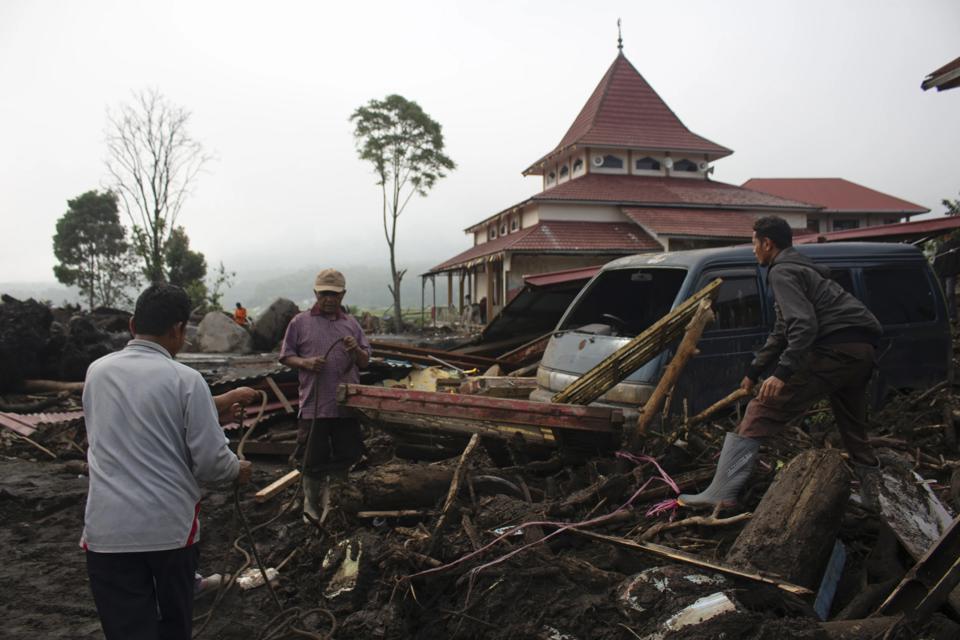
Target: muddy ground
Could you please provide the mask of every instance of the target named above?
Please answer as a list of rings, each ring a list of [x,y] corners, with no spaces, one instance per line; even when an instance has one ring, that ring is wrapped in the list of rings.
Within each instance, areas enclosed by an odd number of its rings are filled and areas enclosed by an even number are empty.
[[[349,486],[334,490],[334,509],[322,529],[301,522],[298,487],[291,487],[265,503],[254,503],[252,494],[290,470],[283,458],[254,458],[255,476],[239,500],[265,566],[281,568],[274,592],[262,587],[246,591],[233,584],[197,600],[195,637],[238,640],[253,638],[533,638],[556,640],[663,638],[828,638],[807,601],[779,590],[557,530],[561,524],[593,520],[590,531],[656,543],[721,562],[745,525],[735,520],[714,526],[658,527],[687,515],[667,509],[648,515],[650,507],[675,494],[660,481],[657,466],[612,455],[563,455],[535,461],[513,454],[510,467],[498,466],[483,445],[466,461],[464,481],[441,534],[433,535],[458,457],[431,463],[398,459],[396,441],[378,430],[367,428],[368,457],[350,476]],[[58,457],[54,459],[6,430],[0,431],[0,638],[102,638],[87,582],[83,552],[78,548],[87,482],[82,469],[82,423],[39,429],[32,438]],[[929,393],[898,397],[873,418],[875,444],[917,470],[947,507],[960,508],[960,456],[956,451],[955,394],[945,386]],[[872,612],[914,562],[880,520],[852,501],[842,509],[839,537],[849,554],[829,618],[863,617]],[[243,529],[231,487],[208,488],[201,511],[201,572],[235,574],[249,564],[247,538],[235,544]],[[674,478],[712,470],[723,434],[735,424],[735,415],[687,431],[672,423],[653,433],[643,448]],[[742,510],[753,511],[784,464],[811,447],[841,449],[830,411],[820,408],[762,450],[761,460],[742,496]],[[887,638],[960,638],[954,614],[946,609],[932,619],[889,631]],[[718,594],[730,601],[730,611],[700,624],[677,627],[676,614],[701,599]],[[356,511],[407,508],[420,514],[372,518]],[[503,529],[526,522],[543,522],[511,534]],[[627,505],[645,483],[648,491]]]

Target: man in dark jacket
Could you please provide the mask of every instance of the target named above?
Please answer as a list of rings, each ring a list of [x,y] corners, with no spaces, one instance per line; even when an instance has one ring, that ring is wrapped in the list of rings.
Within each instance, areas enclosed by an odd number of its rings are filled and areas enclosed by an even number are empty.
[[[742,389],[752,390],[760,375],[773,365],[773,372],[761,384],[755,399],[750,402],[736,433],[727,433],[713,481],[706,491],[696,495],[684,494],[677,499],[682,506],[699,507],[734,506],[740,489],[751,473],[761,440],[779,434],[789,421],[799,416],[820,399],[829,397],[843,442],[859,475],[866,476],[879,465],[866,434],[866,389],[875,365],[874,349],[882,332],[879,322],[861,302],[829,277],[829,270],[812,262],[792,247],[792,232],[787,222],[777,216],[757,219],[754,225],[753,248],[760,265],[768,267],[767,282],[773,293],[776,316],[775,324],[764,345],[757,353],[741,384]],[[874,501],[874,496],[863,496],[866,501]]]

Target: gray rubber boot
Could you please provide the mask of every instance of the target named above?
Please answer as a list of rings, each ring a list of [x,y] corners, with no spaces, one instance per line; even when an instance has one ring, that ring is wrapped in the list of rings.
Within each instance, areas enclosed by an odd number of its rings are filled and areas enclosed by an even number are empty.
[[[679,505],[687,507],[713,507],[720,506],[726,508],[735,506],[737,495],[752,472],[760,445],[756,439],[742,437],[732,432],[726,434],[714,478],[706,490],[698,494],[682,494],[677,498]]]
[[[318,510],[318,506],[322,490],[325,483],[323,478],[314,478],[307,476],[303,476],[303,518],[305,523],[315,523],[319,521],[320,515]]]

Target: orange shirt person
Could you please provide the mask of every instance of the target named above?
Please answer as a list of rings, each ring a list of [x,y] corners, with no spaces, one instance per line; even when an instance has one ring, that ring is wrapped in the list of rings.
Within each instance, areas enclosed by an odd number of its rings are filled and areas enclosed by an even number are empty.
[[[233,316],[236,323],[242,326],[246,325],[248,320],[247,311],[240,302],[237,302],[235,310]]]

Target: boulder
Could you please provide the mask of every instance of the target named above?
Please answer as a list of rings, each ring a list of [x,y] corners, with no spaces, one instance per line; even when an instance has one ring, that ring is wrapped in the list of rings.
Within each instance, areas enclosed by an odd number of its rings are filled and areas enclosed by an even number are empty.
[[[263,351],[270,351],[275,349],[281,342],[285,333],[287,326],[294,316],[300,311],[297,305],[289,299],[278,298],[256,319],[253,329],[253,344],[256,349]]]
[[[199,350],[204,353],[248,353],[252,351],[252,339],[247,330],[240,326],[228,315],[221,311],[212,311],[205,315],[198,328],[198,334]]]

